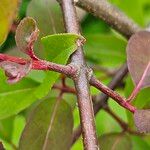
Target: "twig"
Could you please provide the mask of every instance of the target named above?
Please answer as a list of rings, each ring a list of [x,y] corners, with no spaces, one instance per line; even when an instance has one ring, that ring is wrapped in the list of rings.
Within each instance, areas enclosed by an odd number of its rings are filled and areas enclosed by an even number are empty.
[[[77,0],[76,5],[91,13],[95,16],[103,20],[111,26],[116,30],[123,35],[128,38],[134,33],[142,29],[131,20],[122,12],[113,5],[111,4],[106,0]]]
[[[94,150],[98,149],[98,143],[96,135],[94,117],[94,112],[93,110],[91,97],[89,87],[89,71],[87,68],[85,61],[83,52],[82,47],[79,47],[76,52],[72,55],[71,59],[71,63],[77,66],[78,66],[78,74],[75,78],[74,76],[74,81],[77,93],[78,103],[80,115],[80,120],[81,122],[83,139],[84,147],[85,150]],[[79,34],[79,27],[76,16],[76,12],[73,0],[60,0],[60,3],[62,10],[64,18],[65,25],[67,32],[75,33]]]
[[[120,105],[128,110],[133,113],[135,112],[136,108],[126,101],[126,99],[122,97],[117,93],[103,84],[98,80],[94,77],[92,77],[90,81],[91,86],[92,85],[101,91],[106,94],[113,99]]]
[[[32,60],[32,69],[37,70],[51,70],[61,73],[66,74],[68,76],[73,76],[75,75],[77,70],[73,66],[69,65],[63,65],[50,62],[43,60]],[[4,54],[0,54],[0,62],[3,61],[8,61],[13,62],[24,65],[25,64],[26,64],[28,60],[22,58],[11,56]]]

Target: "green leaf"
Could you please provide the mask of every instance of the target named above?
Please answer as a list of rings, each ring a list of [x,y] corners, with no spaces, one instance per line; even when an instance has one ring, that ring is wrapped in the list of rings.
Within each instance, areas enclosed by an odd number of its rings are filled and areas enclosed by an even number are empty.
[[[66,101],[50,98],[52,99],[43,100],[45,101],[41,102],[31,114],[24,130],[20,141],[19,148],[21,150],[34,150],[32,149],[39,150],[45,150],[49,149],[54,150],[61,150],[59,149],[67,150],[69,149],[72,141],[72,140],[73,118],[70,106],[65,102]]]
[[[5,133],[7,132],[8,135],[9,133],[9,138],[8,140],[0,137],[0,141],[2,141],[4,146],[6,150],[14,150],[14,148],[15,144],[18,148],[18,145],[20,137],[25,125],[25,118],[23,116],[19,115],[15,116],[14,116],[10,118],[8,118],[4,120],[4,125],[3,123],[4,127]],[[1,122],[3,121],[2,119]]]
[[[4,72],[0,71],[0,82],[1,86],[0,91],[0,119],[2,119],[12,115],[16,114],[30,105],[37,99],[35,92],[36,89],[39,85],[40,84],[30,79],[28,79],[26,78],[19,82],[19,83],[12,85],[6,83],[6,78],[3,73]]]
[[[85,53],[87,58],[92,62],[97,63],[95,64],[100,64],[109,67],[113,67],[119,65],[117,64],[122,64],[125,60],[126,59],[125,54],[126,41],[123,40],[118,38],[113,35],[108,34],[102,35],[104,34],[95,34],[93,35],[91,34],[86,36]]]
[[[111,117],[106,111],[102,110],[96,115],[96,121],[97,135],[100,136],[103,134],[109,133],[112,132],[121,132],[122,130],[121,128],[114,118]],[[127,121],[126,112],[124,108],[120,107],[119,106],[116,102],[111,99],[108,102],[108,104],[115,114],[119,114],[119,115],[123,121],[124,120],[126,123]]]
[[[26,123],[25,117],[21,115],[17,115],[14,120],[14,125],[12,137],[12,143],[13,143],[18,147],[20,139],[20,137],[22,133]]]
[[[57,34],[49,35],[45,37],[42,38],[42,42],[44,46],[45,56],[49,61],[55,62],[63,64],[64,60],[66,60],[66,59],[61,57],[61,56],[65,55],[64,56],[68,53],[70,55],[67,55],[66,58],[69,58],[67,57],[71,55],[69,53],[69,52],[73,53],[77,48],[77,40],[80,39],[84,41],[84,39],[81,35],[69,33],[60,33],[62,34]]]
[[[1,9],[0,16],[0,45],[4,42],[7,36],[10,29],[12,23],[15,16],[15,15],[17,8],[18,4],[18,0],[12,0],[14,1],[6,0],[0,0],[0,11]]]
[[[134,135],[130,136],[132,140],[133,147],[132,150],[149,150],[150,149],[150,145],[148,144],[149,142],[148,140],[148,143],[145,141],[144,140],[142,137],[138,136],[132,136]]]
[[[108,0],[112,2],[124,12],[125,12],[125,14],[131,18],[136,22],[141,25],[144,26],[144,22],[143,9],[143,5],[141,5],[141,1],[144,1],[142,0],[131,0],[133,1],[129,0],[125,0],[123,3],[121,0]],[[133,8],[134,5],[134,10]]]
[[[62,34],[58,34],[50,35],[46,37],[42,38],[42,42],[44,46],[45,50],[45,59],[46,57],[49,61],[61,64],[66,64],[71,54],[77,49],[77,45],[76,42],[79,38],[82,39],[83,39],[83,37],[79,35],[73,34],[69,34],[66,33]],[[51,88],[58,78],[59,76],[59,74],[55,72],[48,72],[47,71],[46,76],[43,82],[37,90],[38,98],[40,98],[46,95],[47,95]],[[42,93],[39,91],[43,90],[45,92],[43,93],[42,91]]]
[[[81,23],[81,24],[83,35],[94,34],[102,33],[106,34],[104,33],[109,33],[110,31],[110,29],[108,25],[103,21],[98,18],[97,18],[94,16],[90,14],[88,14],[83,20]]]
[[[25,17],[26,15],[27,8],[30,2],[30,0],[23,0],[20,5],[19,12],[19,18],[21,19]]]
[[[9,117],[11,118],[4,119],[0,121],[0,138],[8,142],[10,142],[12,138],[12,134],[13,130],[14,118],[16,117]]]
[[[125,135],[127,134],[119,133],[109,133],[111,134],[107,134],[103,135],[98,139],[100,144],[100,148],[103,150],[121,150],[119,149],[124,150],[131,150],[132,148],[132,144],[130,139],[129,136]]]

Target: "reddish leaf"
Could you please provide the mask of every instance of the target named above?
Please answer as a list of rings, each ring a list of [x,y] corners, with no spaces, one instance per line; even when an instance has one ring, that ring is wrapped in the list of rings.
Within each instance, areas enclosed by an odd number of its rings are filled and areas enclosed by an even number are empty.
[[[137,94],[141,88],[149,87],[150,85],[150,32],[146,31],[141,31],[133,35],[130,39],[128,43],[127,50],[127,60],[129,71],[134,82],[136,86],[135,90],[134,90],[129,99],[133,99]]]
[[[34,19],[30,17],[27,17],[23,19],[18,26],[16,32],[16,37],[15,35],[16,43],[17,45],[20,50],[28,55],[33,59],[38,59],[35,55],[33,49],[33,45],[35,41],[36,41],[39,34],[39,31],[36,25],[36,23]]]
[[[150,109],[146,109],[148,110],[136,110],[134,114],[134,118],[135,124],[138,130],[143,133],[143,132],[146,133],[150,133]]]
[[[15,83],[22,79],[25,75],[26,76],[31,69],[32,65],[31,61],[30,61],[24,65],[18,64],[13,62],[7,61],[2,61],[4,62],[0,62],[0,66],[5,72],[5,73],[8,78],[7,82],[10,83]]]

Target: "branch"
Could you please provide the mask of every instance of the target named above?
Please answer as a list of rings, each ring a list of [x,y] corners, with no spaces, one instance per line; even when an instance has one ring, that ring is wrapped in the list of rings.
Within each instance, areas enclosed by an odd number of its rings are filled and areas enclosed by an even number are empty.
[[[93,150],[98,149],[98,143],[96,135],[94,118],[94,114],[93,109],[91,97],[89,87],[89,81],[90,73],[86,65],[85,61],[82,47],[78,47],[78,48],[71,58],[71,63],[78,67],[78,73],[74,79],[74,83],[76,88],[78,101],[79,110],[80,114],[80,118],[82,130],[83,139],[84,147],[85,150]],[[60,3],[62,10],[63,13],[66,30],[68,32],[79,34],[79,27],[76,16],[76,12],[75,7],[73,3],[73,0],[60,0]]]
[[[76,69],[76,68],[71,65],[65,65],[67,66],[59,64],[58,64],[43,60],[32,60],[32,69],[37,70],[50,70],[61,73],[66,74],[68,76],[73,76],[75,75],[77,70]],[[4,61],[8,61],[13,62],[24,65],[25,64],[29,61],[26,59],[21,58],[7,55],[5,54],[0,54],[0,62]]]
[[[122,12],[113,5],[111,4],[106,0],[77,0],[76,5],[82,8],[88,12],[101,19],[107,23],[112,27],[123,35],[128,38],[134,33],[140,30],[141,30],[141,28],[131,20]]]
[[[112,89],[112,90],[116,88],[123,79],[127,74],[128,70],[128,69],[126,64],[122,66],[118,71],[112,80],[108,85],[108,87]],[[103,108],[107,106],[107,101],[109,97],[109,96],[103,93],[97,96],[95,101],[97,102],[94,105],[94,113],[95,115]],[[72,143],[73,145],[80,136],[81,134],[81,126],[79,125],[75,130],[73,134],[73,138]]]
[[[105,1],[98,0],[100,1],[94,0],[78,0],[76,4],[78,6],[91,13],[95,16],[96,16],[112,26],[115,29],[123,35],[128,38],[133,34],[141,29],[141,28],[137,26],[134,22],[127,18],[122,12],[118,10],[112,5]],[[124,64],[116,74],[112,80],[108,85],[108,87],[112,89],[112,90],[115,89],[122,80],[127,74],[128,70],[127,64]],[[108,95],[107,95],[103,93],[99,95],[98,94],[96,102],[97,101],[96,105],[94,105],[94,110],[95,116],[99,111],[99,110],[107,105]],[[73,140],[72,144],[74,144],[78,138],[79,138],[81,133],[81,129],[80,124],[74,132],[73,136]],[[108,13],[108,7],[106,6],[109,6],[109,9],[114,11],[112,12],[114,13]],[[117,14],[118,16],[118,17],[116,16]],[[104,2],[103,4],[101,3]],[[104,4],[106,5],[103,5]],[[125,19],[122,19],[123,18]]]

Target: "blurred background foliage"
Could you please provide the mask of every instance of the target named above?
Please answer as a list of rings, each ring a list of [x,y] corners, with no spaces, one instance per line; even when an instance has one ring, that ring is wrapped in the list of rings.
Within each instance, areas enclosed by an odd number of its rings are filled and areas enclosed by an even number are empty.
[[[80,9],[77,9],[79,20],[81,24],[81,30],[83,35],[86,39],[86,43],[84,47],[85,54],[88,65],[92,67],[97,77],[106,85],[111,80],[114,75],[115,71],[126,61],[126,53],[125,49],[127,42],[125,38],[111,28],[104,22],[101,20],[96,18]],[[59,6],[55,0],[23,0],[20,4],[17,16],[14,22],[14,25],[17,25],[20,20],[26,16],[31,16],[37,21],[40,32],[40,36],[35,46],[35,53],[42,58],[46,58],[43,48],[40,41],[40,38],[46,35],[56,33],[60,33],[64,32],[62,15]],[[35,106],[37,102],[36,102],[28,108],[16,115],[0,120],[0,138],[4,143],[7,150],[11,150],[16,149],[14,145],[18,145],[21,133],[25,125],[27,119],[26,119],[30,112]],[[127,16],[131,18],[138,24],[144,28],[148,28],[150,25],[150,0],[108,0],[124,12]],[[96,121],[97,135],[100,136],[107,133],[117,133],[123,131],[118,124],[108,113],[102,110],[96,115]],[[13,55],[22,56],[22,55],[17,49],[14,38],[15,33],[12,29],[8,35],[7,39],[0,47],[0,52],[9,54]],[[130,141],[132,145],[132,150],[150,150],[150,135],[145,136],[141,137],[142,136],[129,135]],[[115,102],[109,99],[109,105],[112,110],[117,114],[125,121],[129,124],[132,129],[136,129],[135,128],[131,114],[121,107]],[[134,101],[133,104],[139,108],[148,107],[150,106],[150,99],[149,88],[142,90]],[[79,120],[78,109],[76,102],[76,97],[71,94],[65,94],[64,98],[71,107],[73,111],[74,123],[74,129],[79,124]],[[128,97],[133,89],[133,84],[129,74],[120,85],[117,90],[122,96]],[[40,72],[32,71],[27,77],[39,83],[43,81],[45,74],[44,72]],[[83,149],[82,142],[81,138],[73,145],[72,150],[78,150]],[[51,97],[57,97],[59,91],[55,90],[51,90],[48,96]],[[92,95],[100,94],[95,88],[91,88]],[[73,87],[73,83],[67,78],[67,84]],[[61,83],[58,79],[57,84]],[[113,73],[110,75],[109,73]]]

